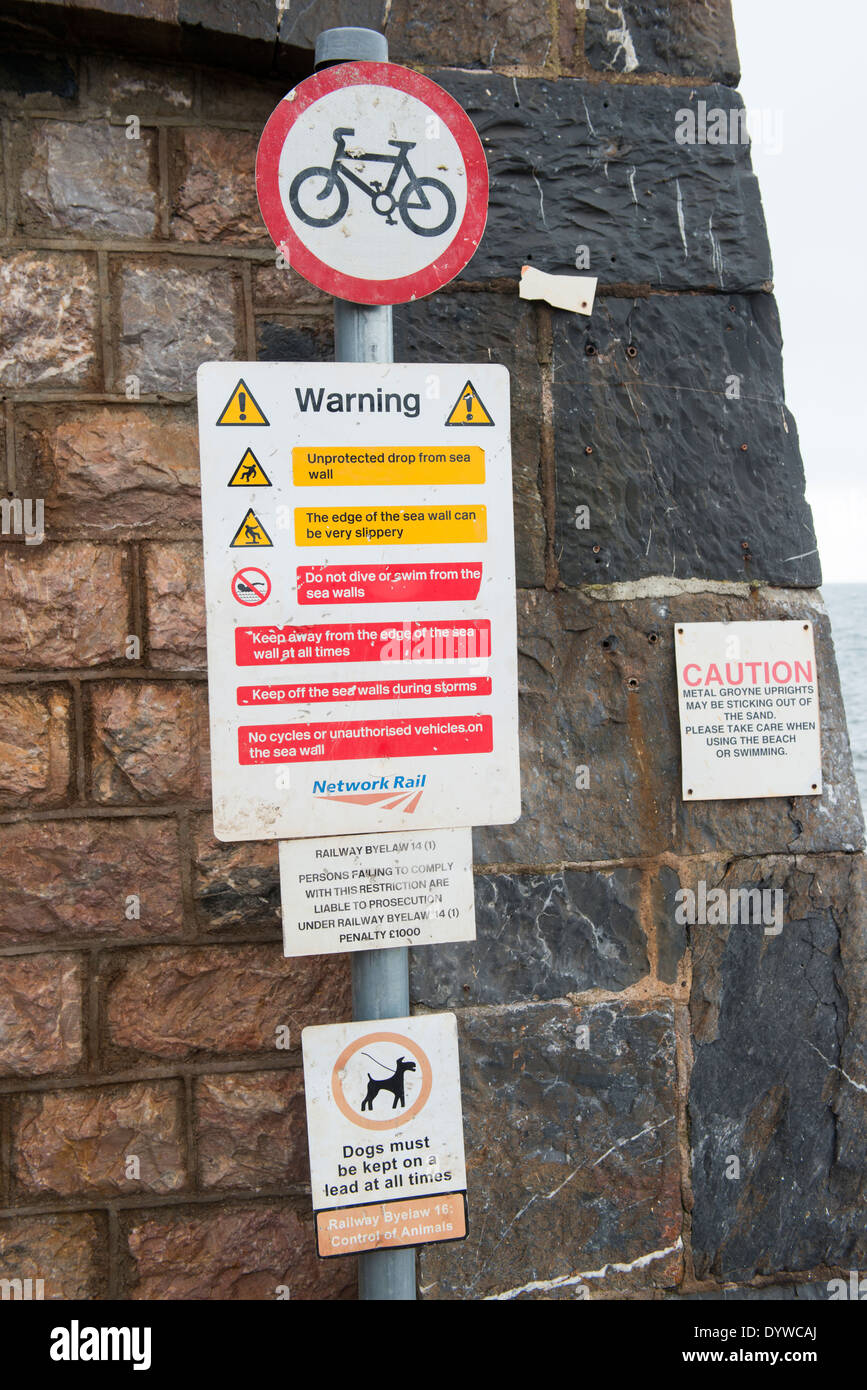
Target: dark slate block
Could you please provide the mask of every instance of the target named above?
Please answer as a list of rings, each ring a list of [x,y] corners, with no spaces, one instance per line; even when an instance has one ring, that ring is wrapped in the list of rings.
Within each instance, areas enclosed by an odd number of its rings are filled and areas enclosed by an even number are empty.
[[[765,294],[742,296],[700,295],[598,300],[591,321],[568,314],[555,315],[553,376],[557,483],[557,549],[561,578],[569,585],[633,580],[654,575],[724,579],[755,579],[776,585],[813,587],[821,583],[821,572],[795,425],[784,405],[780,326],[774,301]],[[576,507],[590,507],[589,529],[576,528]]]
[[[475,281],[498,275],[517,279],[525,262],[551,273],[576,273],[576,247],[589,246],[590,271],[604,283],[641,283],[672,289],[712,287],[730,291],[762,288],[771,278],[771,261],[757,181],[752,173],[748,145],[679,144],[675,138],[678,111],[703,99],[709,108],[741,108],[741,98],[724,87],[679,88],[624,84],[611,85],[568,79],[552,82],[440,70],[431,75],[465,107],[483,139],[492,176],[488,224],[481,246],[462,275]]]
[[[661,865],[656,878],[651,881],[652,903],[656,928],[657,958],[657,974],[664,983],[673,984],[678,982],[682,959],[687,946],[686,928],[676,921],[677,900],[676,895],[681,886],[678,874],[666,865]]]
[[[556,998],[594,988],[616,991],[636,982],[648,973],[647,942],[639,919],[642,873],[638,868],[619,868],[608,871],[567,872],[553,875],[478,875],[475,881],[477,940],[411,953],[411,998],[430,1009]]]
[[[485,68],[525,65],[542,67],[550,57],[554,46],[550,8],[536,0],[475,0],[470,5],[463,0],[394,0],[386,6],[390,61],[401,64],[429,66],[441,64],[464,68]]]
[[[740,1280],[763,1274],[809,1270],[818,1265],[863,1269],[867,1259],[865,1133],[867,1113],[867,1012],[863,979],[863,861],[841,855],[735,864],[720,882],[724,889],[766,884],[784,891],[785,926],[777,937],[754,925],[696,926],[690,929],[693,958],[692,1018],[694,1059],[689,1098],[694,1203],[692,1241],[697,1276]],[[724,1172],[729,1154],[740,1158],[740,1178],[727,1179]]]
[[[578,592],[529,590],[518,594],[518,636],[523,816],[515,825],[477,828],[473,833],[476,865],[537,865],[542,844],[548,864],[574,864],[660,854],[670,849],[685,856],[726,851],[739,855],[856,849],[864,844],[864,830],[829,625],[820,596],[809,590],[745,590],[742,597],[703,592],[614,602]],[[675,622],[804,619],[814,623],[820,705],[824,795],[683,803],[680,782],[680,744],[672,632]],[[679,944],[661,944],[660,962],[671,969]],[[587,767],[589,786],[576,788],[576,768]]]
[[[0,54],[0,98],[55,97],[67,102],[75,100],[78,94],[78,83],[76,75],[66,58],[18,51]]]
[[[201,928],[208,932],[248,930],[273,934],[280,931],[281,907],[278,858],[275,842],[262,841],[230,844],[214,839],[210,813],[195,817],[192,828],[193,836],[192,890]]]
[[[503,363],[511,373],[512,458],[517,582],[520,587],[535,587],[544,583],[546,534],[539,488],[541,395],[541,376],[537,358],[535,317],[532,306],[513,297],[486,293],[449,293],[394,307],[395,360],[410,362],[449,361],[489,361]]]
[[[271,0],[235,0],[177,0],[177,21],[181,26],[191,28],[202,28],[210,34],[220,34],[276,44],[278,37],[278,11]]]
[[[730,0],[667,0],[629,0],[614,6],[602,0],[590,0],[585,27],[585,54],[590,65],[597,70],[624,73],[663,73],[675,76],[707,78],[736,86],[741,79]]]
[[[278,12],[282,11],[280,22],[280,43],[313,51],[318,33],[326,29],[338,27],[361,27],[381,31],[384,6],[384,0],[315,0],[315,2],[299,5],[291,4],[277,7]],[[270,4],[271,17],[274,21],[275,6]],[[390,61],[400,61],[392,56]]]
[[[262,361],[334,361],[333,331],[331,323],[328,319],[297,320],[258,319],[257,324],[257,359]]]
[[[670,1005],[648,1010],[607,1003],[580,1008],[565,1004],[460,1012],[459,1017],[464,1125],[469,1187],[470,1232],[465,1242],[420,1250],[420,1283],[426,1298],[460,1299],[574,1296],[578,1283],[592,1291],[662,1287],[676,1285],[682,1272],[680,1173],[676,1130],[675,1043]],[[579,1047],[581,1026],[589,1027],[589,1048]],[[633,1269],[604,1268],[615,1262]]]

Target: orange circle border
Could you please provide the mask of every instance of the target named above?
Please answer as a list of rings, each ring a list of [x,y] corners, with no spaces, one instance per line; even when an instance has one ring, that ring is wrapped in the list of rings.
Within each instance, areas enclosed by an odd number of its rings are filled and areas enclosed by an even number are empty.
[[[432,1067],[426,1054],[414,1040],[402,1034],[383,1032],[366,1034],[356,1039],[345,1047],[334,1064],[331,1080],[332,1095],[342,1114],[354,1124],[366,1129],[378,1131],[392,1129],[406,1123],[420,1113],[430,1096],[433,1080]],[[418,1096],[411,1106],[396,1119],[382,1120],[366,1119],[350,1108],[344,1094],[339,1074],[350,1058],[365,1043],[372,1044],[377,1041],[386,1041],[407,1045],[420,1062],[422,1071],[422,1086]]]

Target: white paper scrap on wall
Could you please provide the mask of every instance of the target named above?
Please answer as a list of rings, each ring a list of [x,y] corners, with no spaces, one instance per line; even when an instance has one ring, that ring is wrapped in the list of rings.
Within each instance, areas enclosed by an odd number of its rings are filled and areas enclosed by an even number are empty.
[[[544,300],[554,307],[588,316],[592,314],[598,281],[598,277],[554,275],[543,272],[526,264],[522,269],[519,291],[520,298],[530,300]]]

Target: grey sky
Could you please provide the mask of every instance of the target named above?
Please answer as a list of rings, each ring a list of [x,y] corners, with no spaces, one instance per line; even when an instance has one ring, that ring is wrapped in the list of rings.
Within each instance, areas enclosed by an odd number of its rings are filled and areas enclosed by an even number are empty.
[[[867,388],[863,332],[867,296],[864,225],[865,203],[863,153],[860,141],[864,98],[863,56],[867,45],[867,6],[863,0],[837,0],[822,13],[813,0],[732,0],[742,71],[741,91],[754,123],[764,111],[764,136],[753,140],[753,162],[761,187],[769,231],[785,343],[784,360],[788,404],[797,420],[825,582],[867,582],[867,474]]]

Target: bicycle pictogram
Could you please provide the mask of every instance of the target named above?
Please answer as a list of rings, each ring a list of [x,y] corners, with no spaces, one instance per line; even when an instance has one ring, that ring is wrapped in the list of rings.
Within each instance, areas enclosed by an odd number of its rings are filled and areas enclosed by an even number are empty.
[[[388,144],[398,149],[396,154],[354,152],[347,149],[346,139],[356,134],[353,128],[335,128],[332,133],[336,147],[330,168],[314,166],[301,170],[292,181],[289,192],[289,202],[294,214],[309,226],[323,228],[334,226],[345,216],[349,203],[349,183],[353,183],[370,198],[373,210],[392,226],[397,226],[396,210],[407,229],[419,236],[432,237],[446,232],[453,224],[456,214],[456,200],[446,184],[436,178],[416,175],[409,159],[409,152],[417,145],[415,141],[389,140]],[[392,168],[385,187],[379,179],[367,182],[347,164],[348,160],[391,164]],[[402,174],[407,179],[398,195],[394,190]],[[318,216],[315,203],[325,204]]]

